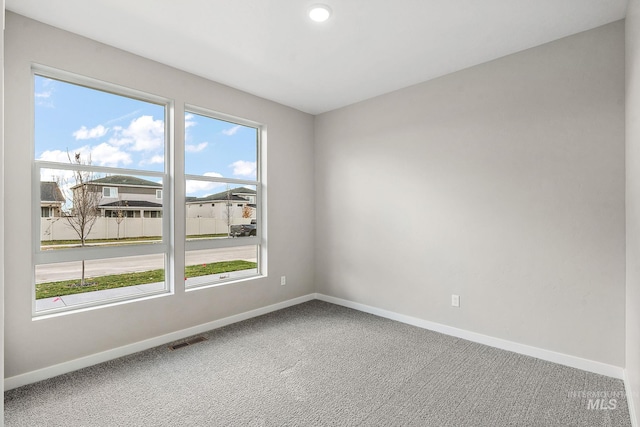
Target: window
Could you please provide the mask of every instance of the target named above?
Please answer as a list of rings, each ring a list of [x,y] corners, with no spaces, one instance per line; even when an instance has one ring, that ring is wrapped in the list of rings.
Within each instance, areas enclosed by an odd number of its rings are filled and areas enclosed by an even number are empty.
[[[103,197],[108,198],[117,198],[118,196],[118,189],[113,187],[103,187]]]
[[[260,158],[262,127],[256,123],[226,116],[196,107],[186,106],[184,120],[185,175],[170,176],[173,159],[169,143],[172,130],[168,119],[172,108],[170,101],[156,96],[36,65],[33,69],[34,99],[34,144],[32,201],[34,294],[33,311],[34,316],[162,294],[169,295],[173,286],[184,286],[188,290],[258,277],[266,272],[261,260],[265,251],[262,206],[264,202]],[[173,224],[174,201],[185,211],[186,234]],[[184,253],[172,253],[171,239],[185,239]],[[171,190],[176,185],[185,187],[185,198],[177,201]],[[176,272],[170,259],[185,259],[185,271]]]
[[[252,200],[261,200],[262,192],[260,177],[260,163],[261,129],[259,125],[239,119],[226,117],[197,107],[187,107],[185,117],[185,179],[187,207],[186,212],[185,275],[187,288],[221,283],[262,274],[260,261],[262,248],[261,205],[256,203],[255,208],[247,210],[242,207]]]
[[[34,315],[43,314],[168,292],[167,275],[169,221],[164,210],[166,204],[156,198],[168,184],[168,101],[154,96],[42,67],[33,67],[34,95],[34,147],[33,218],[34,278]],[[58,183],[62,197],[58,216],[40,206],[43,190],[52,183]],[[154,215],[149,218],[141,218],[141,213],[153,209]],[[51,218],[40,218],[47,212]]]
[[[144,218],[161,218],[162,216],[162,212],[160,211],[145,211],[144,214]]]

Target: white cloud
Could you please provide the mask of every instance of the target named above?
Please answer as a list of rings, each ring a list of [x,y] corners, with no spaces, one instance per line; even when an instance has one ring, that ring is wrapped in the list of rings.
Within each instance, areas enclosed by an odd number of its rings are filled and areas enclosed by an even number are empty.
[[[194,115],[190,113],[186,113],[188,114],[185,114],[185,123],[184,121],[185,129],[185,141],[189,141],[189,143],[192,139],[190,128],[191,128],[197,125],[197,123],[194,119]]]
[[[70,188],[75,185],[74,172],[70,170],[54,169],[41,169],[41,181],[49,181],[58,182],[63,193],[67,198],[70,194]],[[90,146],[83,146],[68,154],[67,151],[59,150],[49,150],[45,151],[40,155],[39,160],[55,162],[66,164],[70,163],[69,155],[74,158],[75,153],[79,153],[83,161],[87,160],[90,152]]]
[[[40,93],[35,93],[35,102],[37,106],[39,106],[53,108],[54,106],[52,99],[52,90],[47,90],[49,91],[38,92]]]
[[[144,115],[132,120],[128,127],[124,128],[118,126],[113,128],[116,136],[109,141],[111,145],[118,146],[122,146],[127,145],[130,150],[135,151],[151,151],[161,149],[164,144],[164,124],[163,120],[154,120],[152,116]]]
[[[59,185],[61,190],[66,198],[70,193],[69,188],[75,184],[73,177],[73,171],[69,170],[53,169],[40,169],[40,181],[48,181],[57,182]],[[58,150],[49,150],[42,153],[38,160],[65,163],[69,163],[69,159],[66,151]]]
[[[99,138],[103,136],[108,132],[108,128],[106,128],[102,125],[99,125],[91,129],[87,129],[84,125],[77,131],[73,132],[73,136],[74,136],[76,140],[83,140],[90,139]]]
[[[186,196],[196,196],[200,197],[206,194],[210,194],[213,190],[225,186],[225,184],[220,182],[199,181],[191,180],[187,180],[186,185]],[[204,174],[204,176],[213,177],[222,177],[222,175],[218,173],[214,172],[208,172]]]
[[[68,152],[60,150],[49,150],[45,151],[40,155],[39,160],[55,162],[66,164],[70,163],[69,155],[75,161],[75,154],[80,154],[81,162],[85,164],[90,161],[92,165],[112,167],[120,167],[128,164],[132,162],[130,155],[107,143],[102,143],[95,146],[86,145]],[[75,183],[74,172],[70,170],[54,169],[41,169],[41,180],[58,182],[63,192],[67,198],[71,194],[70,189]]]
[[[164,162],[164,156],[162,155],[154,155],[148,160],[143,160],[139,162],[140,166],[142,166],[152,164],[163,164]]]
[[[128,153],[122,151],[118,148],[106,143],[102,143],[96,146],[90,146],[86,145],[68,152],[73,161],[76,152],[80,154],[83,163],[90,161],[93,165],[113,167],[130,164],[132,162],[131,157]],[[47,150],[42,153],[39,160],[63,163],[68,164],[70,160],[67,152],[60,150]]]
[[[63,163],[69,163],[69,159],[67,151],[57,150],[45,150],[40,156],[38,160]]]
[[[235,135],[241,127],[240,125],[237,125],[233,127],[228,129],[223,130],[222,132],[224,135],[231,136]]]
[[[193,114],[189,114],[189,113],[185,115],[185,129],[187,129],[196,125],[197,125],[197,122],[193,120],[194,116]]]
[[[52,93],[51,89],[47,91],[39,92],[40,93],[35,93],[35,98],[38,99],[47,99],[51,97]]]
[[[34,93],[34,96],[36,105],[41,106],[53,108],[54,106],[52,98],[53,93],[55,89],[55,82],[51,79],[46,78],[42,78],[41,81],[42,91]]]
[[[140,110],[136,110],[132,112],[116,118],[108,120],[105,124],[110,124],[129,118],[134,116],[140,113]]]
[[[120,126],[114,126],[112,129],[115,136],[110,138],[109,142],[111,145],[118,146],[123,146],[132,144],[133,141],[129,138],[126,138],[122,136],[122,134],[124,130],[124,128]]]
[[[102,143],[91,148],[91,158],[92,164],[101,166],[116,167],[130,164],[132,161],[130,154],[120,150],[119,148],[106,143]]]
[[[203,142],[197,145],[193,145],[187,144],[185,147],[185,151],[194,153],[202,151],[208,146],[208,142]]]
[[[228,166],[233,167],[233,175],[251,177],[255,177],[256,175],[257,162],[252,162],[239,160]]]

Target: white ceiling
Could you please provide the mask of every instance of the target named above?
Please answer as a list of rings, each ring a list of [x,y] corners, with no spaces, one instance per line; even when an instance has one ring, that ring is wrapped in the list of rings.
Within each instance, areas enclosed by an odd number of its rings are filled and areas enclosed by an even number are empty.
[[[314,114],[327,111],[440,76],[522,50],[624,18],[629,0],[261,0],[6,0],[6,9],[256,95]],[[332,7],[333,15],[325,24],[313,23],[305,15],[309,6],[322,1]]]

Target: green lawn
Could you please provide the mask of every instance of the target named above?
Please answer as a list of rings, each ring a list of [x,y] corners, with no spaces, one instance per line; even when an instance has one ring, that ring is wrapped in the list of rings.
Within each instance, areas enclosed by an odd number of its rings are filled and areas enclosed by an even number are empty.
[[[87,286],[79,286],[79,279],[55,282],[42,283],[36,285],[36,299],[40,299],[116,288],[164,281],[164,270],[154,270],[150,271],[122,274],[88,278],[86,280]],[[185,278],[204,276],[242,270],[253,269],[257,267],[257,263],[241,260],[230,261],[188,266],[185,269]]]

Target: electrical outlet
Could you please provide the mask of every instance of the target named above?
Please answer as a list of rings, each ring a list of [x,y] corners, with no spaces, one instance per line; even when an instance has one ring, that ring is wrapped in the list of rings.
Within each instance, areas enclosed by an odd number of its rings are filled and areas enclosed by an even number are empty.
[[[281,276],[281,286],[282,286],[286,285],[286,276]]]
[[[460,307],[460,296],[455,294],[452,294],[451,299],[451,305],[454,307]]]

